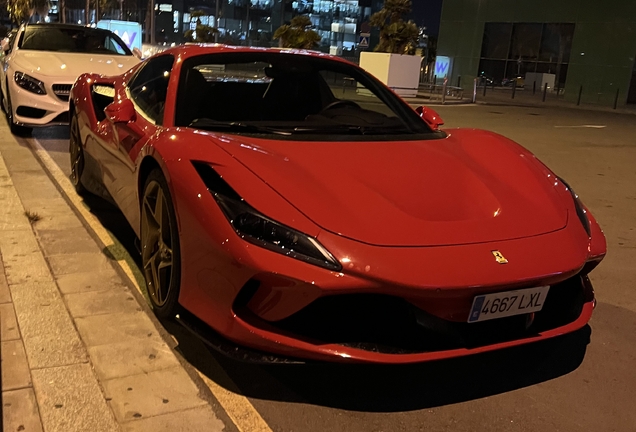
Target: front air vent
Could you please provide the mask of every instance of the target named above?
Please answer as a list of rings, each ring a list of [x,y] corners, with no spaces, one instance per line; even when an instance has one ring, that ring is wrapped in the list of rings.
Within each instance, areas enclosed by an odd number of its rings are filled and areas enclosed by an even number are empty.
[[[94,93],[100,95],[114,99],[116,93],[114,87],[107,85],[94,85],[92,89]]]
[[[43,118],[46,114],[46,110],[25,106],[19,106],[16,110],[16,115],[27,118],[39,119]]]
[[[54,94],[61,100],[67,102],[69,101],[72,84],[53,84],[52,87]]]
[[[230,185],[226,183],[223,179],[208,163],[197,161],[191,161],[195,169],[200,176],[206,186],[213,195],[218,194],[222,196],[236,200],[242,200],[238,193],[233,190]]]

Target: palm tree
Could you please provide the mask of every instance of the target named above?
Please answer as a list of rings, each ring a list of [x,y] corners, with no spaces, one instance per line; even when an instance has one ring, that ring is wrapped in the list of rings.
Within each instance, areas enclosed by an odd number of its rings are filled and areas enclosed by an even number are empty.
[[[371,16],[370,23],[371,25],[380,29],[380,43],[375,47],[375,51],[400,54],[414,54],[417,46],[419,34],[419,30],[416,24],[412,21],[405,22],[402,18],[402,16],[411,12],[412,4],[411,0],[386,0],[382,9]]]
[[[19,25],[28,20],[32,16],[33,12],[33,8],[30,0],[7,0],[7,10],[10,18],[13,23]]]
[[[191,30],[186,31],[184,35],[186,42],[199,42],[203,43],[210,42],[214,42],[215,36],[219,31],[217,28],[207,25],[202,24],[200,17],[207,15],[205,12],[198,10],[200,11],[193,11],[190,16],[197,18],[195,31]],[[193,37],[193,34],[196,34],[196,38]]]
[[[278,39],[280,47],[288,48],[307,49],[312,49],[320,42],[321,38],[319,34],[310,28],[312,24],[310,18],[304,14],[293,18],[290,24],[285,24],[278,28],[273,35],[273,39]]]

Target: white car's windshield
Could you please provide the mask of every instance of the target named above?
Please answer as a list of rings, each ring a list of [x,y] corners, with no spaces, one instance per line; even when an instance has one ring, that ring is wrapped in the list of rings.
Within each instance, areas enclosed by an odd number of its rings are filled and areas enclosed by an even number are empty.
[[[95,29],[82,27],[46,26],[31,26],[26,28],[20,39],[19,49],[30,50],[97,54],[120,55],[133,55],[128,48],[116,35],[109,31],[101,29]]]

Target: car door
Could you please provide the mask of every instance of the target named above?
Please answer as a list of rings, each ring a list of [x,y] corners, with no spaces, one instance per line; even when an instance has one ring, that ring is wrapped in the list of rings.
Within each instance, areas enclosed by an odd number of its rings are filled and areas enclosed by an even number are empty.
[[[137,193],[135,161],[141,149],[148,139],[162,127],[164,110],[174,59],[173,55],[163,55],[147,61],[127,84],[122,100],[131,100],[136,115],[128,122],[108,121],[112,132],[103,135],[108,137],[102,165],[104,176],[104,183],[110,194],[133,227],[138,226],[139,208]]]

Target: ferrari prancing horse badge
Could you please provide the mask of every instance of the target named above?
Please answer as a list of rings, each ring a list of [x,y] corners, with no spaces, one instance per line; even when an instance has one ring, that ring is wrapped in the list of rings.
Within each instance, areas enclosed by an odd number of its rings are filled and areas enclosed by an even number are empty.
[[[498,250],[495,250],[491,251],[496,260],[499,264],[504,264],[508,263],[508,261]]]

